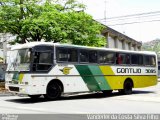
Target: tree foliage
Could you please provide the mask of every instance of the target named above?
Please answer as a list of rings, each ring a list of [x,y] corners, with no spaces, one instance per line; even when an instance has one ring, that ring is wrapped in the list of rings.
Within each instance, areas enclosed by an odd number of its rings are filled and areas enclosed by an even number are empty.
[[[156,39],[152,41],[145,44],[143,44],[142,49],[143,50],[148,51],[152,51],[156,53],[159,59],[160,59],[160,39]]]
[[[84,12],[83,13],[84,5],[79,3],[75,0],[45,0],[47,1],[41,0],[1,0],[0,5],[0,31],[4,33],[10,33],[17,36],[16,41],[15,39],[14,43],[23,43],[27,40],[28,41],[42,41],[40,40],[49,41],[67,43],[82,45],[93,46],[104,46],[105,44],[105,39],[104,37],[100,35],[101,31],[103,28],[103,26],[92,19],[92,17]]]

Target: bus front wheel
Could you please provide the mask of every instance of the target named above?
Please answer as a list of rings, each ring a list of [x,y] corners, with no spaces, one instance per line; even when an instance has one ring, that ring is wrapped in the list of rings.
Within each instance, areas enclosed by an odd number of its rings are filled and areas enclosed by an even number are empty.
[[[35,100],[39,98],[41,95],[28,95],[30,98]]]
[[[61,96],[62,92],[62,88],[58,83],[54,82],[53,82],[49,84],[47,88],[46,93],[44,96],[47,100],[53,100],[57,99]]]
[[[127,95],[132,94],[133,82],[130,80],[126,80],[124,83],[124,88],[119,90],[120,94],[124,94]]]

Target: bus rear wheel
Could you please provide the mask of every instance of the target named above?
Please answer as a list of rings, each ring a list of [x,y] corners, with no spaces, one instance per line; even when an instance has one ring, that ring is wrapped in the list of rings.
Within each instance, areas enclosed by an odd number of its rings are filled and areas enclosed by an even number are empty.
[[[53,82],[49,84],[47,88],[46,94],[43,96],[48,100],[55,100],[59,98],[61,96],[62,92],[62,88],[58,83],[54,82]]]
[[[127,95],[132,94],[133,82],[130,80],[126,80],[124,83],[124,88],[120,90],[119,89],[120,94],[122,94]]]

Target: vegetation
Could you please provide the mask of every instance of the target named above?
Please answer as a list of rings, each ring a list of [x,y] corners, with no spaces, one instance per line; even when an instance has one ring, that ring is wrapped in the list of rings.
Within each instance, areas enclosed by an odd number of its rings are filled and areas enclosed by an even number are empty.
[[[45,0],[47,1],[41,0],[1,0],[0,5],[0,30],[4,33],[10,33],[17,36],[17,37],[12,43],[12,44],[17,43],[25,43],[26,41],[30,42],[31,41],[42,41],[40,40],[49,41],[76,44],[80,45],[95,46],[104,46],[105,44],[105,39],[104,37],[100,35],[101,31],[103,28],[103,26],[92,19],[92,17],[84,12],[83,11],[85,7],[84,5],[79,3],[75,0]]]
[[[155,39],[155,40],[148,42],[144,43],[142,46],[142,50],[151,51],[152,51],[156,52],[159,59],[160,59],[160,39]]]

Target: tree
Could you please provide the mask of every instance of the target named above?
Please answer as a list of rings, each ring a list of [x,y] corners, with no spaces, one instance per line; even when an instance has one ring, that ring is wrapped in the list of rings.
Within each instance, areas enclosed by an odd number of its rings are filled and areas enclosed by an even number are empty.
[[[103,27],[102,25],[95,21],[93,19],[90,15],[86,14],[83,10],[85,6],[79,3],[75,0],[55,0],[57,1],[46,0],[45,2],[42,0],[2,0],[2,2],[0,2],[0,26],[1,26],[0,30],[4,33],[10,33],[17,36],[16,40],[12,43],[25,43],[26,39],[28,41],[41,41],[42,39],[45,41],[49,41],[67,43],[82,45],[93,46],[104,46],[105,44],[105,38],[102,36],[100,34]]]
[[[150,51],[154,51],[157,55],[158,58],[160,58],[160,39],[156,39],[152,41],[147,43],[148,44],[144,44],[143,43],[142,50]]]

